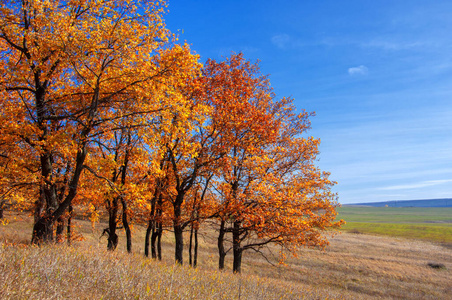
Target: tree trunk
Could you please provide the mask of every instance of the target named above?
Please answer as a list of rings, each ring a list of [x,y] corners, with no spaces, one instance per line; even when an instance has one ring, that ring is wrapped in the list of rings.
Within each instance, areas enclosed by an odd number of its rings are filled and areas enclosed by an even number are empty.
[[[154,227],[152,231],[151,238],[151,257],[154,259],[158,258],[157,257],[157,252],[156,243],[158,236],[159,232],[158,225],[157,223]]]
[[[33,229],[32,244],[35,244],[40,245],[41,243],[45,243],[49,242],[53,240],[53,222],[51,216],[45,215],[40,217],[39,217],[36,223],[34,224]]]
[[[45,217],[44,209],[45,203],[45,198],[43,188],[42,186],[40,187],[39,198],[35,201],[34,206],[34,222],[32,235],[32,239],[31,243],[34,244],[40,244],[44,241],[46,236],[48,235],[47,231],[48,231],[46,223],[42,218]]]
[[[159,258],[158,259],[158,260],[162,260],[161,247],[162,225],[161,218],[162,214],[162,210],[160,208],[162,205],[163,199],[161,195],[160,195],[158,199],[158,206],[156,210],[156,217],[153,222],[154,222],[151,235],[151,254],[153,259]],[[156,244],[157,241],[157,246]]]
[[[37,244],[50,242],[53,241],[53,228],[55,220],[60,216],[53,216],[54,211],[56,210],[58,206],[57,191],[55,183],[52,181],[53,165],[53,156],[51,152],[46,150],[40,157],[41,173],[43,180],[40,191],[40,200],[43,198],[46,210],[43,216],[39,216],[37,221],[34,225],[32,240],[32,242]],[[47,128],[46,127],[40,139],[44,141],[46,137]]]
[[[49,242],[53,240],[53,227],[55,220],[62,216],[71,204],[73,199],[76,197],[79,180],[84,167],[84,163],[87,154],[86,149],[86,142],[79,144],[79,149],[76,156],[76,165],[71,179],[68,185],[69,189],[68,193],[64,200],[59,205],[57,202],[55,184],[44,183],[41,187],[40,191],[40,201],[42,196],[45,199],[46,211],[43,216],[37,214],[40,205],[36,205],[35,216],[36,221],[33,227],[32,243],[37,244],[45,242]],[[87,127],[82,132],[82,137],[88,136],[91,127]],[[43,176],[45,174],[43,170],[42,172]],[[44,168],[43,164],[40,165]],[[43,160],[41,156],[41,161]]]
[[[162,259],[162,254],[161,239],[163,231],[163,227],[162,222],[159,222],[158,225],[157,245],[157,257],[160,262]]]
[[[6,207],[6,200],[2,200],[0,203],[0,220],[4,218],[4,211]]]
[[[121,198],[122,206],[123,206],[122,219],[123,224],[126,234],[127,248],[127,252],[130,253],[132,252],[132,243],[131,230],[128,221],[128,216],[127,203],[125,199]]]
[[[155,231],[155,223],[152,216],[151,216],[148,222],[148,225],[146,229],[145,242],[144,252],[146,257],[149,257],[149,247],[151,235],[153,235]]]
[[[178,264],[182,265],[183,263],[183,229],[181,225],[175,222],[174,224],[175,244],[175,262]]]
[[[55,183],[52,182],[53,168],[53,156],[51,151],[45,147],[43,147],[40,157],[41,179],[39,200],[38,201],[35,212],[35,221],[32,234],[32,244],[39,244],[49,242],[53,240],[53,224],[55,220],[52,215],[58,205],[57,200]],[[37,124],[41,132],[40,136],[37,138],[41,142],[45,142],[47,139],[48,130],[49,130],[45,117],[48,110],[45,99],[46,92],[46,88],[41,81],[41,71],[35,71],[34,74],[35,96],[35,100],[37,120]],[[41,213],[45,206],[45,213]]]
[[[118,242],[118,236],[116,233],[117,223],[118,201],[117,197],[114,197],[108,208],[109,214],[109,226],[107,231],[106,231],[108,235],[108,240],[107,249],[112,251],[116,249]]]
[[[190,231],[189,246],[189,266],[192,266],[193,263],[192,258],[192,245],[194,229],[193,227],[193,223],[192,222]]]
[[[224,248],[224,244],[225,226],[225,222],[223,219],[220,224],[219,234],[218,239],[217,246],[218,244],[219,258],[219,269],[222,270],[224,269],[224,265],[226,253]]]
[[[64,231],[64,219],[61,215],[57,220],[56,237],[56,242],[58,243],[62,243],[64,239],[63,233]]]
[[[242,255],[243,249],[239,247],[233,249],[234,256],[233,261],[233,272],[236,273],[241,273],[241,267]]]
[[[69,213],[67,225],[67,243],[69,247],[71,244],[71,237],[72,239],[71,232],[71,224],[73,212],[73,208],[71,204],[68,209]]]
[[[121,197],[121,201],[123,209],[122,216],[122,220],[126,235],[127,252],[130,253],[132,252],[132,243],[131,230],[129,226],[128,219],[128,211],[126,198],[125,200],[124,197]],[[129,130],[127,133],[127,145],[125,154],[124,161],[121,172],[121,182],[122,186],[124,186],[126,182],[127,175],[127,171],[129,159],[131,143],[132,143],[131,134]]]
[[[194,250],[194,259],[193,266],[196,267],[197,265],[198,249],[198,229],[195,229],[194,236],[195,241]]]
[[[154,219],[154,223],[151,236],[151,246],[152,258],[155,259],[158,257],[159,260],[161,260],[161,245],[162,225],[161,220],[162,212],[161,208],[163,203],[163,196],[159,194],[158,201],[158,206],[156,210],[156,218]],[[156,240],[157,242],[157,247],[156,244]]]
[[[174,216],[173,225],[175,237],[175,259],[176,263],[182,265],[183,263],[183,227],[181,223],[181,206],[183,202],[184,195],[183,193],[179,193],[176,197],[176,199],[173,205],[174,209]]]
[[[151,236],[154,236],[155,230],[155,211],[156,201],[158,190],[156,187],[154,194],[154,195],[151,201],[151,211],[149,216],[148,225],[146,230],[145,245],[145,256],[149,258],[149,245]],[[152,244],[152,258],[155,258],[155,238]]]
[[[233,227],[233,272],[236,273],[241,273],[241,264],[243,248],[241,247],[240,232],[240,228],[241,222],[239,221],[235,221]]]

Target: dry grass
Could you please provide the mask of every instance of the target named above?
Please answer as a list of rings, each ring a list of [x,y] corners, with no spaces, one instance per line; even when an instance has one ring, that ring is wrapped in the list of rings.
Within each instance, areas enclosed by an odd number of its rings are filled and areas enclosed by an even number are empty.
[[[28,218],[9,216],[10,224],[0,227],[0,299],[49,299],[53,298],[108,299],[313,299],[452,299],[452,249],[436,244],[411,240],[347,233],[339,235],[332,239],[330,247],[325,251],[303,249],[298,259],[290,258],[287,266],[271,265],[260,255],[253,253],[244,253],[242,275],[233,275],[230,271],[216,272],[217,257],[214,237],[209,235],[201,239],[199,263],[199,269],[173,266],[174,256],[171,233],[167,233],[164,240],[164,259],[161,263],[146,259],[142,255],[144,232],[142,228],[134,227],[134,255],[125,254],[124,236],[120,235],[120,246],[117,252],[106,252],[106,238],[98,240],[103,228],[100,224],[93,229],[88,221],[77,220],[78,231],[87,238],[71,247],[57,246],[33,247],[29,245],[31,222]],[[446,268],[436,269],[429,267],[429,263],[443,264]],[[227,254],[227,269],[231,269],[231,255]],[[271,248],[265,251],[271,256],[270,250],[277,253],[279,249]]]

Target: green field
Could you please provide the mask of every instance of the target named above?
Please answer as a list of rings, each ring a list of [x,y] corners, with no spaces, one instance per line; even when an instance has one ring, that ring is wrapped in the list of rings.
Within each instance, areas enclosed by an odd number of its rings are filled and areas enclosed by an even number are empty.
[[[426,240],[445,243],[452,243],[452,208],[428,208],[408,207],[404,208],[384,207],[364,207],[344,206],[338,209],[338,218],[343,219],[348,223],[341,229],[344,231],[360,233],[365,233],[385,235]]]

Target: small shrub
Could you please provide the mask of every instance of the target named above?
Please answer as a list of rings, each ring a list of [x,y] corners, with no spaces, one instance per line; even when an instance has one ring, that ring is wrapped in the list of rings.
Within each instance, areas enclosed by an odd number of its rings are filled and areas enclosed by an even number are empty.
[[[434,269],[446,269],[445,265],[440,263],[435,263],[429,262],[431,263],[426,264],[430,267]]]

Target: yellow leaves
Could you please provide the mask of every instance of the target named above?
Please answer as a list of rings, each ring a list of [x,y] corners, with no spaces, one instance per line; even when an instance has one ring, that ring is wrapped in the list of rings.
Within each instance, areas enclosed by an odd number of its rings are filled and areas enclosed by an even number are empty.
[[[88,211],[89,215],[89,219],[90,219],[93,230],[95,227],[95,223],[98,222],[99,222],[99,213],[95,206],[93,204],[89,204]]]

